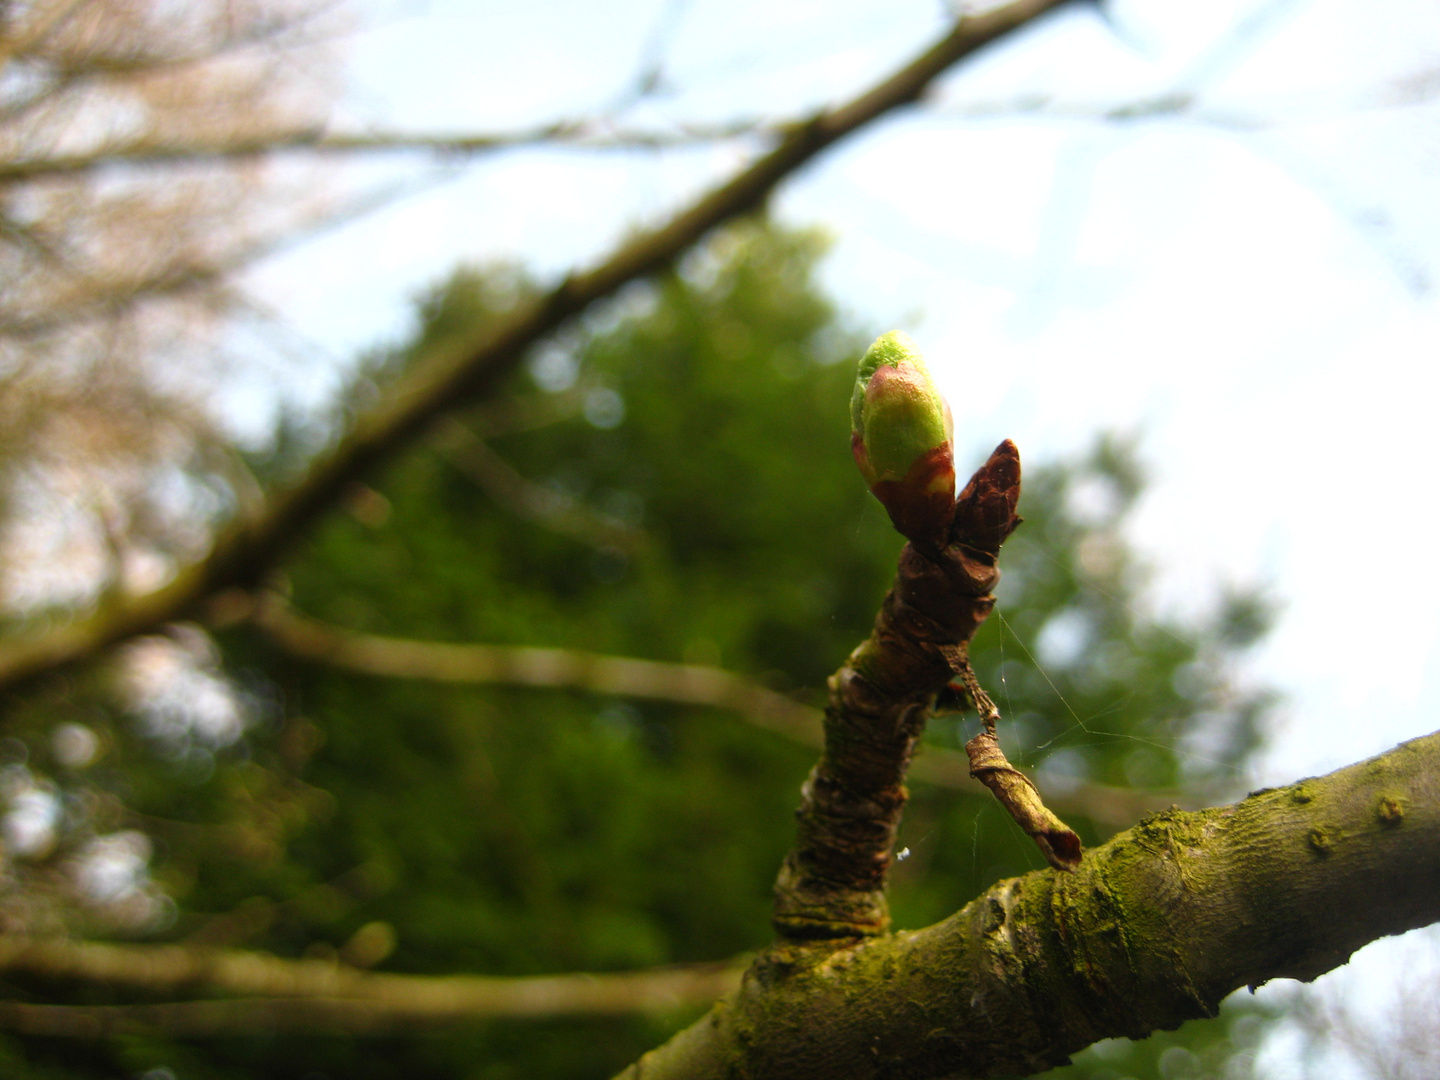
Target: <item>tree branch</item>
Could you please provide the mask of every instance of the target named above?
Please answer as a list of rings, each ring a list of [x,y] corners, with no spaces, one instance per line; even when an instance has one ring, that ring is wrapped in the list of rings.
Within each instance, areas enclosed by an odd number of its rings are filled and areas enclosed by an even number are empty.
[[[465,1019],[661,1013],[688,1006],[709,1004],[738,985],[740,970],[734,963],[680,965],[635,972],[518,977],[379,975],[324,960],[291,960],[254,952],[179,945],[121,945],[13,937],[0,940],[0,971],[58,981],[110,986],[157,994],[203,992],[236,995],[228,999],[103,1006],[42,1005],[16,1001],[0,1002],[0,1029],[33,1035],[97,1038],[116,1034],[158,1031],[178,1037],[228,1035],[260,1030],[380,1034]]]
[[[764,728],[810,743],[819,734],[818,711],[738,675],[716,668],[560,649],[426,642],[364,634],[333,627],[297,612],[272,593],[255,606],[250,619],[289,653],[368,675],[461,683],[492,683],[547,688],[576,688],[590,692],[736,710]]]
[[[576,689],[596,693],[731,710],[753,724],[816,750],[824,747],[823,712],[734,673],[708,666],[680,664],[561,649],[429,642],[369,635],[338,628],[299,613],[272,593],[255,603],[249,619],[289,654],[371,676],[424,679],[433,681]],[[1050,802],[1063,811],[1086,816],[1099,825],[1117,829],[1131,825],[1145,813],[1185,804],[1189,798],[1181,792],[1130,790],[1086,782],[1060,793],[1048,793]],[[979,795],[967,756],[947,748],[927,745],[910,764],[909,775],[923,782]],[[231,618],[240,604],[229,605]]]
[[[1277,978],[1314,979],[1372,940],[1440,920],[1440,732],[1324,777],[1255,793],[1239,804],[1189,813],[1174,811],[1152,816],[1087,856],[1074,874],[1047,870],[1000,882],[948,920],[921,931],[878,938],[776,947],[755,961],[737,994],[621,1075],[626,1080],[714,1080],[739,1075],[794,1080],[846,1077],[972,1078],[1035,1073],[1067,1062],[1067,1055],[1107,1036],[1136,1038],[1214,1013],[1230,991]]]
[[[642,148],[682,147],[751,135],[774,136],[777,130],[756,120],[741,120],[715,125],[685,125],[671,131],[620,128],[595,120],[565,120],[522,131],[468,135],[412,132],[328,133],[318,128],[241,138],[221,137],[208,142],[196,139],[179,142],[139,141],[113,144],[85,153],[26,158],[0,163],[0,184],[73,177],[109,168],[221,164],[225,165],[279,155],[356,156],[371,154],[418,152],[450,157],[466,157],[503,150],[551,144],[603,151]]]
[[[375,411],[361,418],[349,435],[318,461],[301,482],[275,498],[261,514],[239,520],[220,534],[209,557],[181,572],[170,584],[112,611],[98,613],[38,638],[12,643],[0,657],[0,690],[13,690],[28,680],[94,654],[123,639],[192,612],[207,596],[230,586],[248,586],[261,579],[313,521],[338,499],[350,483],[391,458],[425,432],[439,416],[487,396],[518,364],[533,344],[597,301],[615,293],[623,285],[661,270],[716,226],[762,204],[776,185],[838,140],[885,113],[916,100],[953,63],[1057,5],[1061,0],[1017,0],[1004,6],[961,19],[949,34],[900,70],[851,101],[788,130],[776,147],[664,224],[629,241],[597,268],[571,275],[544,296],[522,304],[478,339],[449,342],[424,359]]]
[[[903,780],[937,695],[958,671],[970,671],[965,657],[969,641],[993,607],[999,547],[1019,523],[1014,511],[1020,495],[1020,468],[1017,448],[1007,439],[973,477],[945,517],[944,534],[925,543],[915,539],[902,550],[894,585],[886,595],[872,632],[830,680],[823,754],[802,789],[795,846],[787,856],[775,886],[774,926],[787,939],[840,938],[883,934],[890,923],[883,889],[906,796]]]
[[[473,480],[495,501],[519,516],[557,533],[577,539],[593,547],[615,550],[634,555],[646,545],[645,531],[593,510],[582,502],[536,484],[521,474],[483,439],[458,420],[451,417],[441,422],[434,431],[430,444],[453,465]]]

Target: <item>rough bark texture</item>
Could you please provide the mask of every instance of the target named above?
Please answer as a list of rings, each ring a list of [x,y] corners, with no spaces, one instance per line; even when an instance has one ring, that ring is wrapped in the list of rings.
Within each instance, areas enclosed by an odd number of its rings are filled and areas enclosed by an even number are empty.
[[[883,934],[889,923],[883,887],[905,798],[904,775],[937,693],[949,683],[953,670],[951,658],[963,649],[994,606],[990,593],[1000,576],[995,564],[1000,545],[1020,521],[1014,514],[1021,486],[1018,450],[1007,439],[977,472],[957,502],[948,542],[942,551],[912,543],[903,549],[895,582],[885,599],[872,632],[830,681],[825,723],[825,750],[802,790],[796,844],[783,865],[776,885],[775,928],[784,938],[798,940]]]
[[[838,942],[780,944],[754,963],[738,991],[696,1024],[622,1073],[625,1080],[789,1080],[971,1078],[1034,1073],[1066,1062],[1068,1054],[1108,1036],[1138,1037],[1212,1014],[1230,991],[1282,977],[1308,980],[1340,964],[1368,941],[1440,920],[1440,732],[1324,777],[1256,793],[1232,807],[1155,814],[1085,857],[1076,873],[1041,871],[999,883],[949,919],[922,931]]]

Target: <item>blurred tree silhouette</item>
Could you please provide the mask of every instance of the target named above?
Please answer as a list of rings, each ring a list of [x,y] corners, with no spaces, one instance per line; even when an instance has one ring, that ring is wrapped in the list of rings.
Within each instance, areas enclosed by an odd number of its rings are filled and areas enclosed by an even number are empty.
[[[726,959],[766,944],[773,873],[791,840],[791,809],[814,750],[744,722],[734,711],[584,691],[458,685],[370,676],[292,655],[279,639],[242,620],[221,633],[223,666],[196,627],[134,646],[177,651],[236,700],[243,728],[208,732],[196,695],[178,706],[167,729],[138,701],[116,703],[106,671],[31,701],[25,718],[25,784],[54,785],[70,812],[42,866],[123,822],[158,845],[150,867],[151,921],[135,929],[193,945],[244,947],[422,974],[597,972]],[[901,543],[849,461],[845,402],[862,336],[846,328],[810,278],[821,241],[754,221],[722,234],[656,285],[534,356],[500,401],[471,411],[350,498],[286,572],[290,604],[336,628],[410,640],[546,646],[726,668],[807,699],[868,627]],[[1079,464],[1034,470],[1023,505],[1029,541],[1008,551],[1001,612],[976,643],[976,666],[1001,697],[1006,745],[1079,808],[1128,786],[1176,791],[1197,780],[1219,786],[1253,741],[1264,696],[1235,682],[1234,659],[1253,636],[1227,616],[1210,626],[1162,626],[1136,613],[1140,576],[1119,529],[1143,482],[1129,447],[1112,439]],[[607,1076],[655,1042],[680,1016],[464,1024],[418,1039],[244,1035],[197,1042],[169,1039],[165,1023],[99,1042],[12,1036],[9,1052],[35,1076],[97,1076],[169,1066],[182,1077]],[[968,779],[964,788],[917,786],[893,891],[897,924],[920,925],[947,914],[997,877],[1042,865],[1034,848]],[[355,396],[383,394],[418,356],[494,315],[526,286],[512,274],[465,271],[425,301],[418,344],[371,362]],[[18,993],[89,1005],[136,999],[101,984],[10,974]],[[959,715],[936,720],[923,758],[953,751],[968,725]],[[60,732],[86,730],[101,749],[93,762],[66,767]],[[1112,810],[1090,822],[1070,812],[1088,844],[1112,830]],[[50,906],[82,930],[86,910]],[[13,877],[11,903],[36,886]]]
[[[150,589],[208,548],[211,528],[248,495],[232,446],[234,420],[215,401],[217,387],[232,386],[237,367],[258,353],[242,343],[261,320],[234,281],[237,274],[341,209],[318,196],[312,169],[239,158],[203,160],[206,147],[262,144],[317,124],[333,102],[335,59],[325,41],[335,33],[329,6],[276,0],[231,0],[180,6],[139,0],[40,0],[5,5],[0,11],[0,276],[0,511],[0,601],[8,619]]]

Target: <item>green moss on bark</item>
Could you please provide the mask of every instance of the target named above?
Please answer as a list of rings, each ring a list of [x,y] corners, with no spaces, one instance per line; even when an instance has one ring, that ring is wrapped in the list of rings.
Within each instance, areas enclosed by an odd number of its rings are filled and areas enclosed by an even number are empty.
[[[1341,963],[1366,941],[1440,920],[1440,739],[1440,733],[1401,746],[1382,758],[1217,809],[1156,814],[1087,856],[1074,875],[1047,870],[1000,882],[947,920],[921,931],[839,943],[778,946],[757,960],[735,999],[625,1075],[631,1080],[813,1080],[847,1077],[970,1078],[1032,1073],[1064,1063],[1070,1054],[1106,1036],[1138,1037],[1213,1013],[1232,989],[1278,977],[1310,978]],[[1307,838],[1319,826],[1331,837],[1330,854],[1317,859]],[[1376,809],[1389,805],[1402,808],[1397,820]]]

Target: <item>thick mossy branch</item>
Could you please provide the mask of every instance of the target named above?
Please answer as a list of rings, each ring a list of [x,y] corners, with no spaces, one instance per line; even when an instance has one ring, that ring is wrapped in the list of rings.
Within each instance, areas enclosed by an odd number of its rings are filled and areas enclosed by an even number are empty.
[[[1019,456],[1014,444],[1006,440],[974,476],[957,503],[948,542],[942,551],[911,543],[903,549],[895,582],[885,599],[872,632],[830,680],[825,723],[825,750],[802,790],[796,845],[787,857],[776,885],[775,925],[781,936],[795,940],[876,935],[889,926],[883,887],[905,798],[904,775],[937,693],[948,684],[953,672],[952,657],[963,649],[994,606],[991,591],[1000,577],[995,561],[1001,543],[1020,522],[1015,512],[1020,490]]]
[[[770,1080],[977,1078],[1038,1072],[1066,1062],[1069,1054],[1105,1037],[1138,1037],[1216,1012],[1222,999],[1237,988],[1283,977],[1308,980],[1345,962],[1354,950],[1377,938],[1440,921],[1440,732],[1324,777],[1257,793],[1237,805],[1201,811],[1157,813],[1085,857],[1074,874],[1043,870],[999,883],[948,920],[919,932],[837,943],[780,945],[754,963],[736,996],[622,1074],[628,1080],[715,1080],[740,1077]]]

